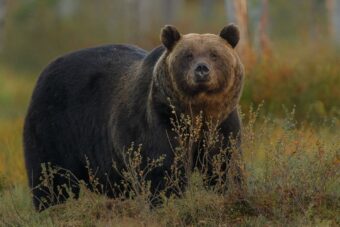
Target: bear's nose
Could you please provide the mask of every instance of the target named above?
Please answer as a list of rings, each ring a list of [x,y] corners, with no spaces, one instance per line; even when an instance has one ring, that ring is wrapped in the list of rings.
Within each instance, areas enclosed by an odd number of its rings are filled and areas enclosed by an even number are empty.
[[[198,63],[194,71],[195,75],[195,81],[198,82],[205,82],[209,80],[209,74],[210,70],[207,64],[203,63]]]

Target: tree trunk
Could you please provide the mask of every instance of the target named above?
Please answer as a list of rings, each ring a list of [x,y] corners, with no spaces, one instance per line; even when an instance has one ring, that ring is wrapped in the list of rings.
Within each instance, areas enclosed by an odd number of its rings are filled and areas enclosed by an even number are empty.
[[[263,57],[267,57],[271,55],[270,42],[267,34],[268,20],[269,14],[268,10],[269,4],[268,0],[262,0],[262,5],[261,16],[259,24],[259,33],[260,49],[260,53],[262,56]]]
[[[75,12],[79,6],[80,3],[79,0],[59,0],[59,1],[57,4],[57,11],[58,15],[60,18],[64,18],[71,17]]]
[[[163,24],[172,24],[175,20],[179,10],[180,10],[182,3],[183,0],[162,0],[161,3],[161,10],[163,18]]]
[[[139,23],[140,31],[143,35],[147,33],[150,30],[151,26],[151,22],[152,10],[151,11],[152,2],[149,0],[139,0],[139,10],[138,8],[139,14]]]
[[[248,18],[247,1],[245,0],[225,0],[226,12],[229,22],[235,23],[239,27],[240,31],[240,41],[237,47],[241,54],[246,54],[250,49],[249,35],[248,28]]]
[[[140,0],[126,0],[124,3],[124,19],[125,23],[124,30],[124,34],[126,37],[127,42],[136,43],[138,42],[139,38],[138,34],[139,32],[139,25],[138,21],[139,17],[138,12],[138,1]]]
[[[328,21],[328,31],[332,40],[334,40],[338,45],[340,42],[340,0],[326,0],[326,5]]]
[[[213,8],[215,1],[216,0],[201,0],[202,12],[202,18],[204,22],[207,22],[211,20],[213,15]]]

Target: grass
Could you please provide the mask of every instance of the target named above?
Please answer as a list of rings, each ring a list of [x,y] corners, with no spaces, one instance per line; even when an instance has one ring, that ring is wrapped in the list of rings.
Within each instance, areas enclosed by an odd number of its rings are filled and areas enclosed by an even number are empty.
[[[155,209],[150,209],[146,201],[142,199],[115,200],[93,193],[82,186],[80,200],[71,200],[40,213],[34,212],[25,173],[22,149],[22,126],[25,113],[34,84],[33,75],[27,75],[5,67],[0,67],[0,225],[9,226],[141,226],[171,226],[175,225],[212,226],[222,225],[253,226],[340,226],[340,171],[339,106],[340,66],[337,62],[340,56],[325,48],[320,50],[318,56],[307,58],[313,51],[311,49],[287,59],[288,51],[282,52],[283,57],[278,55],[255,63],[247,63],[247,77],[241,104],[244,110],[243,145],[247,191],[241,201],[231,192],[221,195],[203,187],[202,176],[196,172],[192,173],[187,191],[181,198],[174,197],[166,199],[162,207]],[[260,110],[253,110],[250,103],[258,103],[266,102]]]
[[[194,171],[191,177],[188,189],[181,198],[172,197],[166,200],[161,208],[151,209],[145,200],[132,199],[124,200],[107,198],[88,191],[84,186],[79,200],[70,200],[66,203],[49,209],[41,213],[36,213],[32,207],[28,188],[22,184],[16,183],[7,185],[0,193],[0,219],[5,225],[22,226],[128,226],[137,226],[141,223],[147,226],[170,225],[191,225],[214,226],[223,224],[230,225],[272,225],[287,226],[314,225],[327,226],[340,224],[339,214],[340,210],[340,142],[334,128],[323,128],[317,129],[306,126],[297,127],[291,112],[285,119],[272,119],[258,116],[258,112],[252,111],[245,115],[244,138],[243,148],[245,156],[246,176],[248,189],[242,200],[237,199],[232,193],[221,195],[204,187],[202,176]]]
[[[3,182],[25,184],[26,182],[26,178],[24,168],[21,137],[22,132],[23,120],[34,84],[34,80],[28,75],[22,73],[18,74],[18,73],[8,69],[5,67],[0,67],[0,188],[5,187],[6,183]]]
[[[244,91],[241,102],[242,106],[250,106],[252,103],[259,104],[264,100],[266,104],[264,107],[266,112],[278,116],[283,117],[282,105],[286,105],[289,108],[298,107],[296,110],[296,118],[300,120],[307,120],[310,122],[322,121],[327,118],[340,118],[340,91],[338,87],[340,84],[340,66],[338,63],[340,60],[339,49],[327,44],[320,44],[311,43],[306,41],[304,48],[297,52],[296,50],[298,43],[295,47],[291,42],[289,45],[279,45],[281,48],[275,48],[275,52],[270,55],[259,58],[255,61],[251,61],[246,62],[246,67],[247,75],[245,83]]]

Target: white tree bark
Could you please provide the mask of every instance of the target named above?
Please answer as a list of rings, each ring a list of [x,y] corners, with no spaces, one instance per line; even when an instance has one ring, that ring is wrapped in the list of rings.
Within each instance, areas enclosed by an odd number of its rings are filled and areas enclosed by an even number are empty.
[[[79,6],[80,2],[79,0],[59,0],[57,5],[58,15],[62,18],[69,17],[73,15]]]
[[[227,17],[228,23],[237,23],[236,20],[235,11],[234,0],[225,0],[225,10]]]
[[[328,31],[331,37],[335,42],[339,44],[340,42],[340,0],[327,0],[325,1],[326,5],[328,20]]]
[[[239,26],[240,34],[240,41],[237,48],[238,48],[241,53],[242,53],[250,49],[249,35],[248,28],[248,16],[247,1],[245,0],[225,0],[225,4],[227,17],[229,23],[234,23]]]

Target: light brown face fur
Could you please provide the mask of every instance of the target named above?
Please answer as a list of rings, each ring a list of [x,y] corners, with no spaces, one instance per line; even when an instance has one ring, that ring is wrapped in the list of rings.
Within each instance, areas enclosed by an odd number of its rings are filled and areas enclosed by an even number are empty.
[[[239,100],[242,87],[243,75],[243,67],[236,52],[227,41],[219,36],[211,34],[188,34],[182,36],[170,52],[165,57],[166,65],[168,66],[168,70],[173,90],[173,94],[177,100],[180,100],[184,108],[195,114],[203,111],[204,115],[216,119],[225,119],[236,106]],[[209,75],[210,79],[204,85],[196,83],[194,77],[194,72],[196,65],[201,62],[208,64],[210,71]]]

